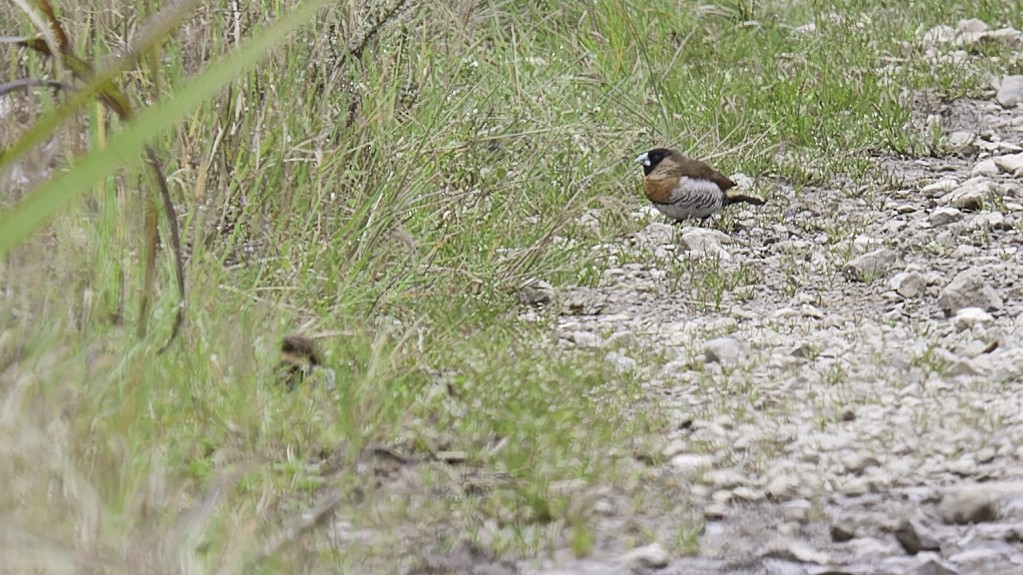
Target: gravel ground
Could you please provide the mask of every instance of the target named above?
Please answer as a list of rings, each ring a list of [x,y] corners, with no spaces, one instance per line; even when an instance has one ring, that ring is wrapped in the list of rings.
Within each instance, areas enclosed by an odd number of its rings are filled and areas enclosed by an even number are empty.
[[[1003,88],[984,100],[959,101],[920,112],[919,122],[945,130],[945,153],[925,158],[876,157],[886,177],[871,188],[836,179],[829,185],[796,192],[782,181],[757,185],[770,200],[764,208],[742,208],[707,228],[674,229],[648,208],[634,214],[650,224],[629,241],[603,247],[615,261],[650,262],[612,265],[598,287],[558,291],[560,344],[606,349],[606,361],[615,369],[639,374],[657,405],[669,411],[675,424],[646,476],[668,497],[628,520],[615,518],[616,498],[592,494],[604,521],[595,554],[581,561],[566,552],[544,561],[518,564],[525,573],[615,573],[649,569],[664,573],[963,574],[1023,573],[1023,272],[1019,251],[1023,238],[1023,110]],[[671,557],[660,544],[693,519],[693,508],[706,520],[689,557]],[[936,28],[927,39],[953,45],[961,35]],[[708,293],[720,296],[720,306],[701,305]],[[632,533],[637,545],[625,549],[622,533]]]

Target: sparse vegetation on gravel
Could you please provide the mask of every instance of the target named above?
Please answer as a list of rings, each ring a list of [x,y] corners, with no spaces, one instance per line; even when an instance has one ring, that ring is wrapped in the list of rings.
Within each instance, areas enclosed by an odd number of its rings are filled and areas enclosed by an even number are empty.
[[[115,79],[141,121],[111,118],[109,107],[90,100],[51,128],[69,94],[40,86],[1,98],[0,286],[0,572],[208,573],[213,572],[421,573],[596,572],[662,568],[679,573],[758,573],[780,563],[861,573],[993,572],[1023,563],[1012,502],[1023,501],[1021,284],[1023,109],[1011,99],[1023,59],[1022,14],[1015,2],[779,2],[371,0],[334,3],[287,1],[198,6]],[[763,208],[726,210],[705,229],[673,229],[646,208],[634,156],[657,145],[709,160],[769,200]],[[99,71],[148,30],[154,6],[116,0],[72,0],[54,5],[73,54]],[[182,233],[187,287],[185,325],[164,354],[178,302],[167,222],[161,221],[155,290],[145,289],[146,246],[159,202],[153,175],[140,167],[146,141],[162,163]],[[5,41],[2,84],[25,78],[73,83],[67,63]],[[28,37],[42,32],[39,2],[0,6],[0,35]],[[281,339],[296,332],[317,342],[320,366],[293,373],[281,365]],[[955,483],[996,481],[992,489],[948,491]],[[978,560],[978,540],[997,550]],[[138,301],[152,294],[148,323]]]

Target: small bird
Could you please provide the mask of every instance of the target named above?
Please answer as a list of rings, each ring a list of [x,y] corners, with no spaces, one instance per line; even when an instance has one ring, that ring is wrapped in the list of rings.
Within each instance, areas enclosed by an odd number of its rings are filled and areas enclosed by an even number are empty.
[[[697,218],[703,221],[729,204],[743,202],[761,206],[765,200],[736,191],[728,192],[737,184],[703,162],[687,158],[670,149],[656,148],[639,155],[635,161],[643,165],[644,172],[643,189],[646,196],[660,212],[679,222],[692,218]]]

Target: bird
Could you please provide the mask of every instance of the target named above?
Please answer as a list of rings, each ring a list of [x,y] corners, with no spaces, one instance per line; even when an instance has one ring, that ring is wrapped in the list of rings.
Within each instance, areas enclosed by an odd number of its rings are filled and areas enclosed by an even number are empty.
[[[643,166],[644,173],[643,186],[644,193],[657,210],[679,223],[692,218],[700,219],[701,223],[727,205],[743,202],[755,205],[763,205],[765,200],[736,191],[731,191],[737,184],[711,167],[707,163],[685,157],[675,151],[665,148],[655,148],[641,154],[634,160]]]

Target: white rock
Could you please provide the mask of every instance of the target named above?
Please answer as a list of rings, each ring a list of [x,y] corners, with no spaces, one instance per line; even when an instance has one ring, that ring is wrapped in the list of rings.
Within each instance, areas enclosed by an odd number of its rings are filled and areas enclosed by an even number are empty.
[[[766,497],[763,491],[751,488],[747,486],[739,486],[732,490],[733,497],[737,500],[748,502],[754,502],[762,500]]]
[[[745,475],[733,469],[721,469],[711,470],[704,475],[704,482],[712,485],[718,489],[723,490],[728,490],[747,485],[750,481]]]
[[[994,182],[982,177],[972,178],[941,198],[941,202],[963,210],[976,210],[981,209],[985,201],[990,199],[996,188]]]
[[[950,42],[955,38],[956,30],[950,26],[942,24],[932,28],[923,34],[922,40],[925,44],[936,45],[946,44]]]
[[[661,451],[663,457],[670,458],[683,453],[688,449],[687,441],[677,438],[669,442]]]
[[[794,496],[797,492],[800,482],[798,476],[791,474],[781,473],[776,475],[770,480],[765,488],[766,493],[774,500],[785,500]]]
[[[1023,43],[1023,32],[1020,31],[1013,28],[1004,28],[988,32],[985,37],[988,39],[996,40],[1012,46],[1018,46]]]
[[[982,309],[975,307],[967,307],[958,310],[952,321],[955,331],[964,331],[978,325],[985,327],[991,325],[994,321],[993,316]]]
[[[982,547],[965,550],[948,556],[948,560],[952,563],[960,567],[966,573],[981,573],[988,572],[993,565],[997,565],[1005,560],[1005,556],[1003,552],[996,548],[987,548]]]
[[[743,173],[737,173],[729,177],[737,185],[734,187],[738,190],[748,190],[753,188],[755,180],[749,176]]]
[[[762,556],[775,558],[802,563],[825,565],[831,563],[831,558],[829,554],[815,549],[806,543],[798,540],[789,540],[785,541],[777,542]]]
[[[843,266],[843,273],[847,279],[855,281],[869,281],[886,274],[888,270],[898,259],[898,254],[893,250],[882,248],[856,257]]]
[[[817,30],[815,22],[809,22],[809,23],[799,26],[793,29],[793,33],[794,32],[798,34],[809,35],[815,35]]]
[[[627,566],[633,569],[660,569],[665,567],[669,564],[670,558],[662,546],[658,543],[654,543],[643,547],[636,548],[624,554],[621,559]]]
[[[939,504],[939,510],[946,523],[964,524],[988,522],[993,521],[997,515],[997,499],[983,486],[970,485],[953,489],[946,493]]]
[[[931,211],[928,220],[932,226],[938,227],[947,225],[954,222],[961,220],[963,216],[960,210],[952,207],[940,207]]]
[[[862,235],[860,235],[853,239],[853,251],[860,254],[864,253],[871,249],[875,249],[880,246],[884,245],[884,240],[880,238],[876,238]]]
[[[902,572],[901,575],[959,575],[959,572],[951,565],[942,559],[937,553],[931,552],[922,552],[915,556],[914,563],[912,567]]]
[[[702,228],[688,228],[682,234],[679,245],[691,255],[697,257],[716,257],[722,259],[728,259],[732,256],[722,246],[734,241],[729,235],[717,230]]]
[[[941,546],[931,530],[924,522],[923,520],[915,518],[911,519],[906,518],[900,521],[894,530],[894,534],[899,542],[907,553],[914,555],[922,551],[939,551]]]
[[[700,473],[709,469],[713,466],[714,460],[713,455],[703,454],[680,453],[672,457],[669,462],[672,468],[680,475],[687,478],[696,476]]]
[[[556,295],[554,287],[548,282],[534,278],[531,278],[521,285],[517,294],[519,302],[525,305],[543,305],[551,303],[554,299]]]
[[[656,222],[652,222],[635,234],[636,243],[652,248],[672,243],[675,231],[673,226],[664,223]]]
[[[996,101],[1004,107],[1008,108],[1013,107],[1023,102],[1023,75],[1015,75],[1002,78],[1001,83],[996,95]]]
[[[959,186],[958,180],[951,178],[944,178],[942,179],[927,185],[921,188],[921,192],[929,196],[940,196],[953,190]]]
[[[905,298],[913,298],[922,295],[925,291],[928,283],[926,277],[919,272],[912,271],[898,273],[889,280],[889,287],[901,296]]]
[[[618,352],[612,351],[605,356],[605,361],[613,367],[618,374],[622,374],[634,371],[637,367],[637,361],[634,359]]]
[[[979,251],[978,247],[966,244],[958,245],[952,252],[950,256],[954,259],[966,259],[975,256]]]
[[[1000,156],[992,159],[994,164],[1001,171],[1017,176],[1023,176],[1023,153]]]
[[[704,518],[710,521],[718,521],[727,517],[729,513],[729,508],[727,504],[721,503],[712,503],[704,508]]]
[[[977,307],[986,311],[1001,309],[1003,305],[1002,298],[984,279],[982,271],[978,268],[970,268],[959,273],[953,279],[942,291],[937,300],[938,306],[945,312],[946,316],[951,315],[961,309],[969,307]]]
[[[994,160],[989,158],[977,163],[971,170],[971,176],[994,176],[999,173],[999,169]]]
[[[977,214],[971,222],[971,227],[979,229],[988,229],[1003,230],[1010,229],[1013,227],[1005,221],[1005,217],[997,211],[983,213]]]
[[[965,19],[958,22],[956,28],[956,32],[963,34],[984,32],[990,29],[987,23],[981,20],[974,18],[969,19]]]
[[[947,145],[951,150],[966,154],[976,150],[974,145],[978,138],[974,132],[960,131],[954,131],[947,138]]]
[[[603,347],[603,339],[598,335],[592,332],[582,331],[576,331],[569,335],[569,340],[581,347]]]
[[[742,344],[734,338],[722,337],[710,340],[705,343],[704,348],[705,358],[708,363],[717,363],[733,364],[742,358],[744,352]]]

